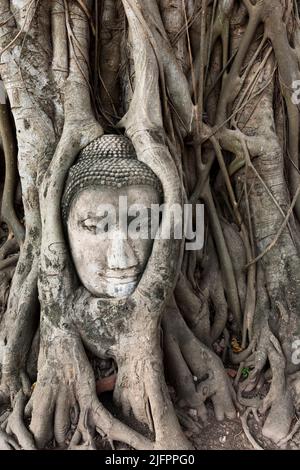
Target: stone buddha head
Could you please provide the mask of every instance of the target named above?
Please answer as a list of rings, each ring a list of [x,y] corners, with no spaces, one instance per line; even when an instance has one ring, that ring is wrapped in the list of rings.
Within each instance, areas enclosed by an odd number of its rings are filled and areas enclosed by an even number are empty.
[[[62,200],[62,213],[74,265],[81,283],[91,294],[97,297],[120,298],[129,296],[135,289],[142,275],[152,250],[153,239],[150,235],[150,230],[146,230],[146,236],[137,236],[139,229],[138,225],[143,223],[143,218],[140,217],[133,233],[128,229],[133,217],[128,209],[133,207],[144,208],[139,212],[148,215],[142,230],[148,229],[152,205],[162,203],[162,188],[159,180],[149,167],[137,159],[133,146],[125,136],[105,135],[95,140],[81,151],[75,163],[70,169]]]

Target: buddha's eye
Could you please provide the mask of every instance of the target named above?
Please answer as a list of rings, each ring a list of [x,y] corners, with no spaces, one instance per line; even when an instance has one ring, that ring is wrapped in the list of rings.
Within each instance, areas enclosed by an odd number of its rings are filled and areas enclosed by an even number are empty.
[[[82,227],[84,229],[90,232],[95,233],[96,233],[97,227],[97,222],[93,219],[88,218],[88,219],[83,220],[80,224]]]
[[[103,215],[95,216],[91,216],[84,220],[80,222],[80,225],[83,229],[93,233],[94,234],[101,234],[106,233],[111,229],[109,228],[113,225],[111,220],[110,219],[108,212],[106,211]]]

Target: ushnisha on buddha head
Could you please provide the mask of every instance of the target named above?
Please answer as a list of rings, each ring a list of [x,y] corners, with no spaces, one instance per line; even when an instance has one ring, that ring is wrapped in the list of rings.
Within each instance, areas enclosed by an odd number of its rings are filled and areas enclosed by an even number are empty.
[[[162,200],[162,188],[159,180],[149,167],[137,159],[132,143],[126,137],[119,135],[105,135],[95,140],[81,151],[75,163],[70,169],[62,200],[62,214],[66,229],[73,261],[79,278],[85,288],[93,295],[97,297],[126,298],[134,291],[142,275],[152,250],[153,240],[151,236],[143,237],[132,236],[128,228],[132,217],[127,211],[128,207],[143,207],[149,215],[152,204],[160,204]],[[126,212],[121,214],[120,205],[121,200],[126,200]]]

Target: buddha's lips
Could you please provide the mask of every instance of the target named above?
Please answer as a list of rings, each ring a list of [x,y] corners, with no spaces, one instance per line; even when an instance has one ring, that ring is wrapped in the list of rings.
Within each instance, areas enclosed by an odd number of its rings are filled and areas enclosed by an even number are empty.
[[[106,275],[101,273],[98,273],[99,276],[105,279],[110,282],[116,282],[120,284],[126,284],[135,282],[138,280],[139,274],[131,275],[124,275],[124,274],[117,276],[119,275],[113,275],[115,276],[110,275]]]

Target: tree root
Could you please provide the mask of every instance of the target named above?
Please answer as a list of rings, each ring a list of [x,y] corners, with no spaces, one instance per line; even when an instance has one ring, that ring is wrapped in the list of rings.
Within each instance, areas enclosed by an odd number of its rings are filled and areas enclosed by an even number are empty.
[[[2,430],[0,428],[0,450],[20,450],[21,448],[13,437],[10,436]]]
[[[13,410],[8,419],[6,431],[9,435],[14,435],[22,449],[27,450],[35,450],[36,448],[34,442],[33,437],[30,433],[26,427],[24,423],[24,412],[25,404],[27,400],[26,396],[23,393],[21,389],[16,396],[14,405]]]
[[[208,292],[208,300],[211,307],[210,309],[210,313],[213,318],[210,335],[212,345],[220,336],[223,332],[228,319],[228,307],[225,295],[222,276],[219,263],[211,237],[209,237],[207,245],[207,252],[204,256],[202,262],[202,269],[203,269],[200,281],[200,287],[203,292]],[[199,336],[198,336],[201,341],[204,340]],[[204,341],[208,345],[208,344]]]
[[[80,411],[75,433],[70,442],[70,448],[77,448],[81,446],[85,448],[92,448],[92,438],[96,430],[100,433],[102,437],[123,442],[137,449],[154,449],[154,444],[116,419],[102,406],[97,397],[94,377],[91,367],[84,356],[82,345],[75,346],[77,350],[74,357],[75,362],[67,361],[61,361],[66,365],[56,366],[56,371],[46,362],[39,372],[38,381],[34,388],[33,393],[26,407],[26,416],[31,415],[30,429],[34,437],[35,443],[38,448],[44,448],[54,436],[58,445],[65,447],[67,444],[71,411],[79,407]],[[77,362],[79,368],[74,367]]]
[[[8,257],[9,255],[14,254],[19,251],[19,245],[17,241],[13,236],[13,238],[9,238],[9,236],[5,243],[1,246],[0,251],[0,259],[1,261]]]
[[[187,323],[197,338],[202,341],[207,345],[211,345],[210,331],[209,312],[208,303],[205,295],[196,295],[191,286],[184,276],[180,274],[175,291],[176,302],[180,305],[181,311]]]
[[[16,265],[19,258],[19,254],[15,254],[5,259],[0,261],[0,270],[3,270],[7,268],[12,266],[13,264],[14,266]]]
[[[205,346],[199,342],[187,326],[180,314],[178,310],[173,307],[167,309],[163,317],[163,324],[165,348],[166,356],[167,372],[178,393],[179,397],[187,406],[197,409],[199,415],[204,422],[207,418],[207,414],[205,406],[205,402],[209,397],[212,401],[214,406],[215,415],[218,420],[222,420],[226,417],[233,418],[237,415],[233,403],[233,397],[234,393],[221,361],[214,353]]]
[[[268,414],[265,420],[262,430],[263,436],[271,440],[276,444],[285,443],[288,436],[295,411],[295,407],[293,403],[293,379],[286,376],[286,361],[281,347],[279,342],[271,332],[266,329],[262,329],[263,333],[256,350],[249,362],[255,365],[248,378],[239,384],[238,393],[238,401],[244,406],[250,407],[257,410],[263,415]],[[267,396],[263,399],[258,396],[251,398],[245,398],[242,392],[250,392],[260,388],[266,375],[263,372],[263,368],[269,359],[272,376],[271,385]],[[297,392],[294,397],[295,406],[297,403]]]
[[[270,407],[270,410],[262,430],[264,436],[272,440],[276,443],[286,437],[289,432],[294,413],[294,408],[292,402],[291,392],[286,383],[285,370],[285,360],[281,348],[277,339],[271,336],[271,344],[268,351],[268,355],[272,371],[272,380],[270,390],[262,405],[262,413],[265,413]]]
[[[13,281],[8,302],[8,308],[4,316],[1,334],[4,345],[4,354],[2,360],[2,369],[1,386],[0,390],[5,397],[13,401],[14,397],[22,387],[22,382],[28,382],[25,371],[27,357],[35,330],[38,316],[37,279],[37,265],[38,261],[36,258],[31,269],[20,287],[21,278],[15,275]]]
[[[300,428],[300,420],[298,420],[295,424],[293,428],[289,434],[283,439],[282,439],[278,442],[278,446],[280,447],[284,447],[294,436],[298,431]]]
[[[14,235],[19,245],[23,244],[25,236],[25,230],[18,218],[15,211],[14,203],[16,187],[17,163],[16,153],[17,154],[15,138],[13,131],[13,127],[11,122],[8,105],[6,104],[0,104],[0,132],[3,144],[5,157],[5,185],[3,194],[1,212],[3,220],[7,223]]]
[[[69,447],[73,449],[92,449],[96,447],[93,441],[96,431],[106,440],[123,442],[136,449],[183,449],[190,448],[189,442],[183,439],[179,425],[175,423],[176,417],[170,412],[171,402],[166,399],[167,390],[161,390],[163,381],[161,377],[162,367],[154,368],[148,360],[140,372],[139,388],[134,389],[127,387],[121,390],[127,392],[128,403],[121,394],[120,401],[123,407],[128,404],[127,412],[134,410],[134,414],[140,418],[140,408],[134,408],[133,402],[139,403],[140,390],[144,389],[149,401],[155,434],[155,441],[151,441],[112,416],[98,400],[94,375],[92,368],[87,359],[80,338],[76,335],[67,335],[57,330],[55,336],[39,359],[39,366],[38,379],[25,410],[25,416],[31,416],[30,428],[37,448],[44,448],[54,437],[58,447],[66,447],[70,441]],[[13,421],[7,423],[23,448],[30,446]],[[79,412],[79,419],[72,420],[76,425],[75,433],[70,440],[71,423],[71,415],[77,408]],[[117,377],[124,377],[124,370],[130,373],[130,369],[126,369],[126,365],[120,364]],[[14,410],[12,415],[20,417],[20,407]],[[20,403],[22,396],[17,395],[15,406]],[[117,383],[116,390],[120,391]],[[134,394],[129,393],[133,390]]]
[[[248,417],[252,410],[249,407],[241,417],[241,421],[244,432],[249,441],[255,450],[264,450],[255,440],[251,434],[247,421]]]

